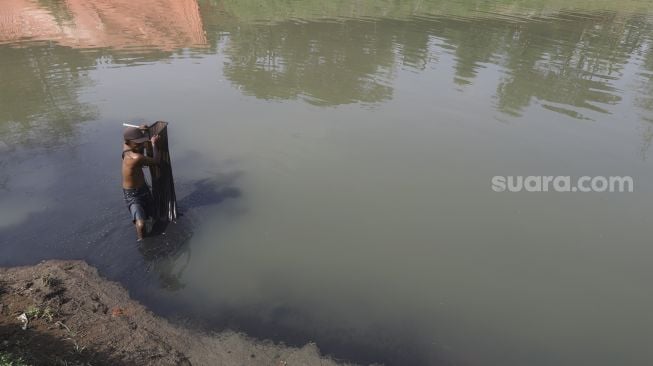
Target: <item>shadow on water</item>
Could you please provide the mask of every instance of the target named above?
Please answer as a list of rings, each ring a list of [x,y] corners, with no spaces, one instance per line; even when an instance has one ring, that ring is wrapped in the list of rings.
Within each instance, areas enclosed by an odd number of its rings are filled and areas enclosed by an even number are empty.
[[[193,215],[198,208],[217,205],[230,198],[237,198],[241,196],[241,190],[230,185],[233,181],[232,177],[227,181],[221,182],[211,178],[204,178],[189,184],[193,187],[190,193],[177,202],[179,220],[172,225],[177,225],[184,227],[181,231],[178,242],[183,243],[189,240],[192,236],[192,226],[197,224],[192,220],[197,220],[196,216],[186,219],[187,214]],[[171,226],[169,221],[157,221],[153,226],[149,235],[150,239],[148,245],[152,244],[153,238],[158,236],[167,234],[167,230]],[[178,229],[173,232],[177,233]]]
[[[193,183],[193,188],[192,192],[179,201],[178,204],[179,208],[183,211],[205,206],[210,205],[216,205],[222,203],[225,199],[232,198],[237,198],[241,196],[241,190],[230,185],[236,177],[233,177],[222,183],[208,178],[197,181]]]

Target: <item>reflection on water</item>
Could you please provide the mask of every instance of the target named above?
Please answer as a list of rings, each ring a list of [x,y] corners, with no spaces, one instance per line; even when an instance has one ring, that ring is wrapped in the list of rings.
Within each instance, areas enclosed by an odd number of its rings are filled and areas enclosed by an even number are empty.
[[[642,64],[642,71],[640,71],[641,80],[640,81],[640,92],[637,97],[638,106],[649,112],[644,117],[648,122],[653,122],[653,115],[650,114],[653,112],[653,48],[649,44],[643,57]]]
[[[325,352],[356,361],[404,364],[579,365],[651,364],[651,319],[649,222],[653,172],[648,154],[653,136],[653,23],[645,1],[579,1],[334,1],[154,0],[142,1],[0,0],[0,205],[0,265],[29,262],[50,257],[84,258],[130,288],[132,294],[161,313],[197,317],[210,326],[238,328],[256,336],[300,344],[314,339]],[[179,204],[186,214],[138,247],[119,191],[120,121],[170,120]],[[488,187],[491,175],[634,175],[637,192],[624,195],[496,195]]]
[[[335,105],[347,103],[374,103],[390,99],[393,90],[389,84],[395,63],[394,44],[394,31],[373,22],[348,21],[338,22],[291,22],[266,26],[242,28],[232,33],[225,51],[230,61],[224,68],[225,76],[241,87],[244,92],[265,99],[293,99],[300,96],[310,103],[318,105]]]
[[[168,50],[187,45],[203,45],[206,41],[196,0],[159,0],[143,1],[115,0],[68,0],[64,1],[50,0],[3,0],[0,9],[4,15],[0,19],[0,42],[12,42],[26,40],[53,40],[62,45],[74,47],[97,47],[130,48],[142,46],[153,46],[160,49]]]
[[[402,19],[379,18],[286,20],[266,24],[238,23],[231,19],[226,20],[225,7],[238,15],[248,14],[248,6],[194,0],[137,2],[100,0],[76,2],[10,0],[0,4],[6,16],[0,18],[0,42],[18,45],[17,41],[54,40],[59,45],[80,48],[110,47],[114,50],[146,52],[152,55],[135,55],[108,56],[117,63],[145,62],[169,57],[160,51],[172,51],[180,47],[200,46],[226,37],[225,55],[229,58],[222,72],[243,92],[264,99],[302,99],[314,105],[336,105],[350,103],[378,103],[392,98],[393,82],[398,68],[408,68],[417,71],[438,67],[440,53],[450,53],[455,61],[453,80],[462,87],[473,87],[477,75],[493,63],[502,69],[502,75],[496,82],[496,108],[503,113],[518,116],[536,100],[544,109],[584,120],[593,113],[610,113],[609,106],[621,102],[622,97],[614,84],[622,78],[624,67],[630,63],[650,70],[650,55],[639,66],[634,59],[644,53],[650,54],[651,21],[648,15],[602,11],[550,11],[538,16],[506,16],[477,10],[474,17],[428,14],[438,9],[439,2],[427,2],[416,8],[399,7],[390,12],[402,14]],[[44,59],[38,53],[73,53],[58,47],[36,47],[23,51],[7,49],[6,53],[22,53],[25,60],[11,60],[39,78],[35,59]],[[79,52],[72,55],[77,59],[86,59],[87,67],[92,67],[96,60],[107,61],[106,53],[89,55]],[[58,75],[62,88],[69,91],[64,84],[79,78],[74,75]],[[51,71],[66,72],[59,70],[40,70],[41,85]],[[636,104],[650,110],[649,100],[640,98]],[[68,66],[66,60],[51,60],[46,64]],[[27,86],[33,87],[39,84],[23,82]],[[211,32],[207,38],[204,23]],[[647,71],[642,77],[651,79]],[[34,96],[33,100],[48,100]],[[12,81],[25,79],[12,77]]]
[[[494,19],[450,18],[445,16],[421,17],[407,20],[371,19],[361,20],[286,22],[240,28],[231,33],[225,52],[230,57],[225,69],[225,76],[241,87],[244,92],[265,99],[293,99],[301,96],[310,103],[320,105],[381,102],[392,97],[392,81],[398,67],[405,67],[417,70],[438,66],[438,52],[450,52],[455,58],[454,79],[459,85],[473,87],[477,75],[489,64],[496,64],[505,70],[496,87],[497,108],[504,113],[518,116],[536,99],[545,109],[583,119],[586,112],[609,113],[608,106],[620,102],[621,98],[613,83],[622,76],[624,67],[639,51],[649,48],[651,25],[644,16],[628,16],[613,12],[578,13],[560,12],[547,18],[528,22],[523,18]]]
[[[92,82],[87,76],[87,70],[95,65],[95,57],[86,57],[75,50],[59,47],[37,47],[33,48],[6,48],[2,50],[2,61],[11,71],[0,73],[0,82],[4,86],[0,91],[0,103],[4,106],[0,110],[0,141],[12,148],[17,144],[55,144],[63,142],[62,139],[73,134],[74,126],[80,122],[91,120],[97,117],[96,109],[91,105],[78,101],[78,92],[80,88],[91,86]],[[54,69],[51,65],[57,65]]]

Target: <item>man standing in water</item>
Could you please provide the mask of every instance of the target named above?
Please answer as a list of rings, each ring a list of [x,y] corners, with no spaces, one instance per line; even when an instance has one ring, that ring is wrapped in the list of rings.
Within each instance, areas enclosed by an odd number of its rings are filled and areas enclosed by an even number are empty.
[[[122,156],[122,184],[125,201],[130,212],[136,229],[137,237],[137,241],[142,241],[145,234],[145,220],[152,216],[153,202],[152,196],[150,190],[145,181],[144,173],[142,168],[146,166],[159,165],[161,159],[158,147],[158,136],[154,136],[150,139],[152,147],[153,159],[144,155],[145,145],[149,138],[144,134],[148,127],[143,125],[139,127],[129,127],[123,132],[124,142]]]

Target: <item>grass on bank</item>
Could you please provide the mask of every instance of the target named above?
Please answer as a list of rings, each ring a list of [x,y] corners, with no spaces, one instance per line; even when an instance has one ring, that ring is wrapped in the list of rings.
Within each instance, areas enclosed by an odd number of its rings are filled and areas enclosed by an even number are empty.
[[[29,366],[22,358],[13,356],[13,355],[0,351],[0,366]]]

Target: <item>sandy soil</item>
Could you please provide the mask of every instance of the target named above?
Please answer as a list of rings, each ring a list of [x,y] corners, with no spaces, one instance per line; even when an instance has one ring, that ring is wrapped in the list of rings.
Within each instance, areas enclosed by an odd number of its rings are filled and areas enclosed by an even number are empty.
[[[197,0],[66,0],[60,1],[62,14],[55,14],[47,7],[34,0],[0,0],[0,43],[26,39],[55,41],[63,45],[77,48],[102,47],[112,47],[118,49],[143,46],[154,46],[158,49],[170,51],[180,47],[206,45],[206,38]]]
[[[156,316],[139,303],[129,298],[126,290],[116,283],[101,278],[95,269],[81,261],[64,261],[50,260],[34,266],[7,268],[0,268],[0,352],[8,352],[15,356],[21,356],[31,364],[38,365],[283,365],[337,365],[337,362],[321,356],[315,344],[308,344],[300,349],[252,340],[241,334],[226,332],[210,335],[183,328]],[[17,317],[25,313],[29,320],[26,331],[22,329],[21,321]]]

